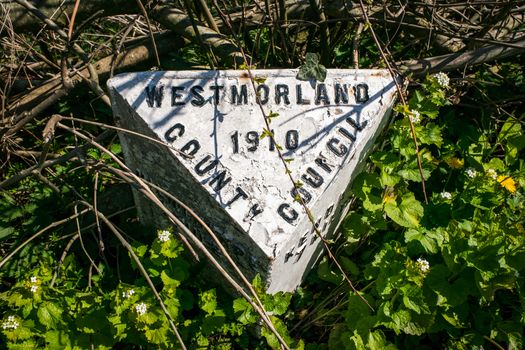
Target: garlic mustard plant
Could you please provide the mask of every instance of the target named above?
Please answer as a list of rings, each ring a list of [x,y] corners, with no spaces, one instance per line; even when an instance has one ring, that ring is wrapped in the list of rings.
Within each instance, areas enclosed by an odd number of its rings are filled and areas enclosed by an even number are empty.
[[[420,269],[422,272],[426,272],[430,269],[430,265],[428,261],[424,259],[420,258],[417,259],[417,264]]]
[[[8,316],[7,320],[2,323],[2,329],[5,330],[14,330],[18,328],[19,327],[19,323],[16,320],[15,316]]]
[[[141,316],[145,314],[146,314],[147,310],[147,305],[144,303],[142,302],[136,305],[135,306],[135,310],[138,315]]]
[[[171,232],[167,230],[161,230],[163,231],[159,231],[158,236],[159,241],[164,242],[165,242],[169,241],[171,236]]]
[[[435,74],[434,77],[439,85],[443,88],[445,88],[445,89],[449,87],[450,81],[449,77],[444,73],[442,72]]]

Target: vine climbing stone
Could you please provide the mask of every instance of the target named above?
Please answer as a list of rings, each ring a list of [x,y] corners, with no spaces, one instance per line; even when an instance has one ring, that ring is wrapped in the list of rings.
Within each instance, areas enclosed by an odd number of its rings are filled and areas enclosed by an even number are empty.
[[[385,126],[395,98],[395,83],[387,70],[328,70],[325,82],[296,80],[297,70],[285,70],[144,72],[120,74],[109,81],[114,113],[121,127],[153,137],[167,146],[125,133],[120,136],[127,165],[140,176],[155,183],[176,196],[203,218],[220,238],[242,270],[251,278],[258,272],[266,281],[270,292],[293,290],[299,285],[322,251],[322,245],[314,226],[326,237],[332,237],[347,210],[350,184],[361,166],[376,137]],[[137,192],[135,196],[140,217],[146,222],[160,225],[162,220],[158,210]],[[183,210],[166,200],[167,205],[199,232],[197,226]],[[203,233],[201,238],[212,251],[219,252],[212,241]],[[298,200],[300,196],[311,212],[310,218]],[[271,124],[267,128],[264,114]]]

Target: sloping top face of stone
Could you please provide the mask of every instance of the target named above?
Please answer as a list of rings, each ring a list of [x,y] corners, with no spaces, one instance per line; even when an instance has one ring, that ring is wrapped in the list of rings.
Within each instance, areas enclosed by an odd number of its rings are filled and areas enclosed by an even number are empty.
[[[338,176],[345,163],[365,151],[364,146],[381,122],[394,99],[395,84],[387,70],[329,70],[325,82],[307,82],[296,79],[297,70],[252,70],[253,84],[246,71],[192,71],[129,73],[119,75],[107,82],[114,94],[119,94],[162,141],[191,156],[187,158],[174,151],[170,151],[232,218],[261,248],[270,257],[278,255],[290,239],[299,223],[308,219],[300,204],[293,199],[297,194],[276,151],[277,146],[281,148],[293,178],[303,184],[299,192],[311,207],[316,207],[328,187],[338,183],[343,191],[349,180],[348,175]],[[268,137],[262,137],[265,124],[262,110],[272,116],[271,125],[277,145]]]

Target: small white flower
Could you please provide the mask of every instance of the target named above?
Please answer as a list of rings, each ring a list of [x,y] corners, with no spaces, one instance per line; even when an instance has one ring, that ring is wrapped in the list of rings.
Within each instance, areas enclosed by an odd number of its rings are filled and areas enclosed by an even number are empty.
[[[471,178],[473,178],[477,176],[477,172],[476,170],[472,168],[468,168],[467,170],[466,168],[466,174]]]
[[[131,298],[135,293],[136,292],[132,289],[129,289],[131,290],[122,293],[123,298]]]
[[[418,258],[417,261],[417,263],[421,271],[424,272],[428,271],[430,268],[429,262],[428,261],[424,259]]]
[[[7,329],[14,330],[18,328],[19,324],[15,319],[15,317],[13,316],[8,316],[7,321],[4,321],[2,324],[2,329],[7,330]]]
[[[141,302],[135,306],[135,310],[139,316],[144,315],[147,311],[147,306],[146,304]]]
[[[38,283],[38,281],[37,277],[33,276],[30,277],[30,281],[33,285],[34,284]]]
[[[163,230],[158,233],[158,237],[159,241],[164,242],[166,242],[170,240],[171,233],[167,230]]]
[[[440,196],[445,199],[449,200],[453,197],[452,196],[450,192],[443,191],[445,192],[440,193]]]
[[[420,113],[416,110],[412,110],[409,117],[412,122],[415,123],[419,123],[421,121],[421,117]]]
[[[450,80],[448,76],[445,73],[441,72],[434,75],[434,76],[437,82],[440,86],[444,88],[448,88],[449,86]]]
[[[488,176],[493,179],[496,180],[498,176],[497,172],[493,169],[491,168],[486,171],[487,175]]]
[[[31,292],[33,293],[37,292],[38,288],[38,286],[36,285],[32,285],[30,289]]]

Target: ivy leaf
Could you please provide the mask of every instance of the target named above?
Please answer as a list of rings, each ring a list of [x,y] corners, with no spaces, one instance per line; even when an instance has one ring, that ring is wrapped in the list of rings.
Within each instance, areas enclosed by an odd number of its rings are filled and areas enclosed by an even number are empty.
[[[414,194],[410,192],[405,194],[401,197],[401,201],[398,206],[397,201],[391,201],[384,204],[384,209],[389,218],[390,218],[399,225],[404,227],[411,228],[417,228],[422,217],[424,212],[424,210],[420,202],[415,199]]]
[[[305,63],[299,69],[299,71],[296,77],[298,80],[307,81],[313,79],[322,82],[326,79],[327,72],[326,67],[319,63],[320,59],[320,55],[317,53],[307,53],[305,59]]]

